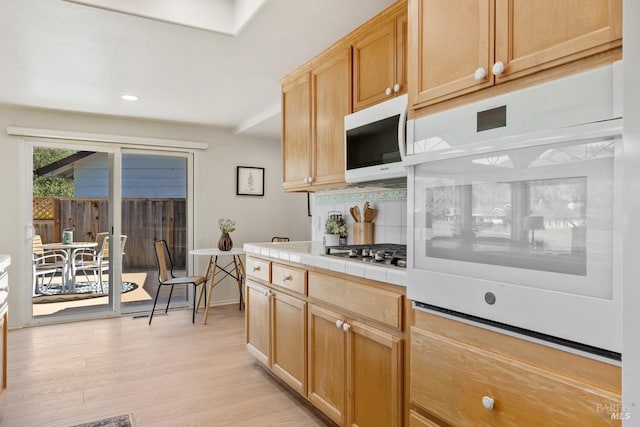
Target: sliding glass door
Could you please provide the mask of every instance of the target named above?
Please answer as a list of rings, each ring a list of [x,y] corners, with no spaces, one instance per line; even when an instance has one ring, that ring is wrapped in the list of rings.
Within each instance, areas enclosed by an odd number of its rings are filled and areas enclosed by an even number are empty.
[[[133,149],[111,145],[106,148],[90,145],[82,149],[68,149],[66,145],[33,144],[33,260],[32,313],[34,322],[78,320],[122,313],[149,313],[157,287],[157,270],[153,245],[155,240],[167,240],[177,273],[182,274],[186,270],[191,237],[189,231],[191,224],[192,153]],[[187,306],[193,297],[183,290],[176,290],[171,299],[171,307]],[[167,294],[161,293],[158,304],[166,304]]]
[[[188,203],[189,197],[189,174],[191,157],[181,153],[158,152],[135,150],[122,150],[121,201],[121,229],[124,249],[123,262],[122,312],[149,312],[158,287],[158,276],[153,243],[158,240],[166,240],[174,266],[174,274],[184,275],[187,268],[189,241],[188,234],[190,210]],[[186,287],[177,287],[171,297],[171,307],[186,306],[189,300]],[[166,307],[169,289],[162,289],[158,301],[158,307]]]
[[[32,152],[33,165],[32,198],[33,255],[32,268],[32,314],[34,319],[56,318],[79,315],[110,311],[113,282],[109,262],[109,243],[112,225],[113,196],[110,185],[113,175],[113,152],[99,151],[93,147],[89,150],[68,149],[64,146],[35,145]]]

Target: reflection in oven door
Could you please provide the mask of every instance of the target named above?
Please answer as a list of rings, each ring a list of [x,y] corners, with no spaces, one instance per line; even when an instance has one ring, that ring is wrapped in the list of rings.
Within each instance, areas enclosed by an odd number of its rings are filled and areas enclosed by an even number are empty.
[[[486,182],[476,181],[471,184],[431,187],[426,189],[426,207],[427,211],[425,228],[430,232],[430,238],[426,240],[426,256],[430,257],[586,276],[586,177],[568,177],[570,178],[504,182]]]

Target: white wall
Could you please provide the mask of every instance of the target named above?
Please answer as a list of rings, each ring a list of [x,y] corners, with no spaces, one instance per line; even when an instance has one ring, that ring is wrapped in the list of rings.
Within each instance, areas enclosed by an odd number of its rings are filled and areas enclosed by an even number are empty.
[[[195,190],[197,195],[195,209],[198,216],[197,222],[199,226],[195,241],[195,247],[216,247],[221,233],[217,227],[217,219],[222,218],[231,218],[236,220],[236,230],[230,234],[236,248],[247,242],[269,242],[273,236],[286,236],[293,240],[310,240],[311,223],[307,213],[307,199],[304,193],[287,193],[282,188],[282,175],[280,141],[269,143],[229,138],[211,147],[206,156],[201,156],[196,165],[197,177]],[[265,197],[236,195],[236,166],[265,167]],[[228,280],[224,285],[216,287],[214,291],[214,299],[218,301],[237,301],[237,285]],[[197,260],[203,269],[205,259]]]
[[[624,93],[624,172],[626,184],[624,206],[625,213],[624,228],[623,291],[623,411],[630,411],[631,419],[624,422],[625,427],[640,426],[640,261],[640,189],[640,26],[640,3],[636,0],[625,0],[623,4],[624,11],[623,23]]]
[[[28,315],[26,311],[31,284],[30,272],[31,244],[26,231],[30,207],[31,189],[25,179],[30,163],[23,138],[11,137],[5,133],[6,126],[13,126],[143,137],[208,142],[211,148],[196,155],[195,168],[195,247],[216,247],[220,233],[216,225],[217,218],[226,217],[237,219],[237,230],[231,234],[235,246],[240,247],[246,242],[269,241],[273,235],[288,235],[294,240],[310,240],[310,221],[307,215],[306,194],[285,193],[281,187],[281,158],[279,141],[270,141],[235,136],[224,130],[203,126],[70,113],[5,106],[0,106],[0,181],[3,185],[0,214],[0,253],[7,253],[13,258],[10,268],[9,327],[21,327]],[[265,167],[265,197],[235,196],[235,169],[237,165]],[[219,285],[214,292],[214,301],[221,302],[238,300],[234,285],[231,281]],[[203,268],[204,260],[196,260],[196,271]]]

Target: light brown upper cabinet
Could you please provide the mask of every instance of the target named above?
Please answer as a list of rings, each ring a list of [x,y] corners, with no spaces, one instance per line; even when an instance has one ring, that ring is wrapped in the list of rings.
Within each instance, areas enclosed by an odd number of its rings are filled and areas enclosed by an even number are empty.
[[[620,47],[622,34],[622,0],[546,0],[526,1],[504,0],[471,0],[464,2],[464,7],[458,2],[443,0],[409,0],[409,64],[410,76],[409,103],[414,109],[452,98],[500,83],[526,76]]]
[[[352,42],[353,56],[353,110],[356,111],[407,92],[407,45],[408,27],[407,8],[405,2],[400,2],[394,14],[390,17],[381,22],[372,22],[370,28],[362,28],[361,36]]]
[[[306,186],[308,179],[312,174],[311,165],[311,155],[312,151],[311,140],[311,94],[310,73],[306,71],[298,75],[291,76],[290,81],[282,84],[282,106],[283,128],[282,139],[283,161],[283,184],[285,188]]]
[[[338,49],[330,51],[312,61],[309,70],[305,70],[286,77],[282,80],[283,130],[283,185],[286,190],[309,190],[344,183],[344,116],[351,112],[351,57],[349,48],[344,46]]]

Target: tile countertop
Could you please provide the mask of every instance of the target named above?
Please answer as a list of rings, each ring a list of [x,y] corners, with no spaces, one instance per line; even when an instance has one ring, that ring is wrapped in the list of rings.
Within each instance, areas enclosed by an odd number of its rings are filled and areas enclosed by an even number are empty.
[[[287,261],[316,267],[364,278],[397,285],[406,286],[406,279],[407,275],[405,269],[400,268],[368,264],[360,261],[354,261],[325,254],[322,242],[300,241],[295,242],[288,242],[246,243],[243,247],[247,254],[252,254],[266,256]]]

